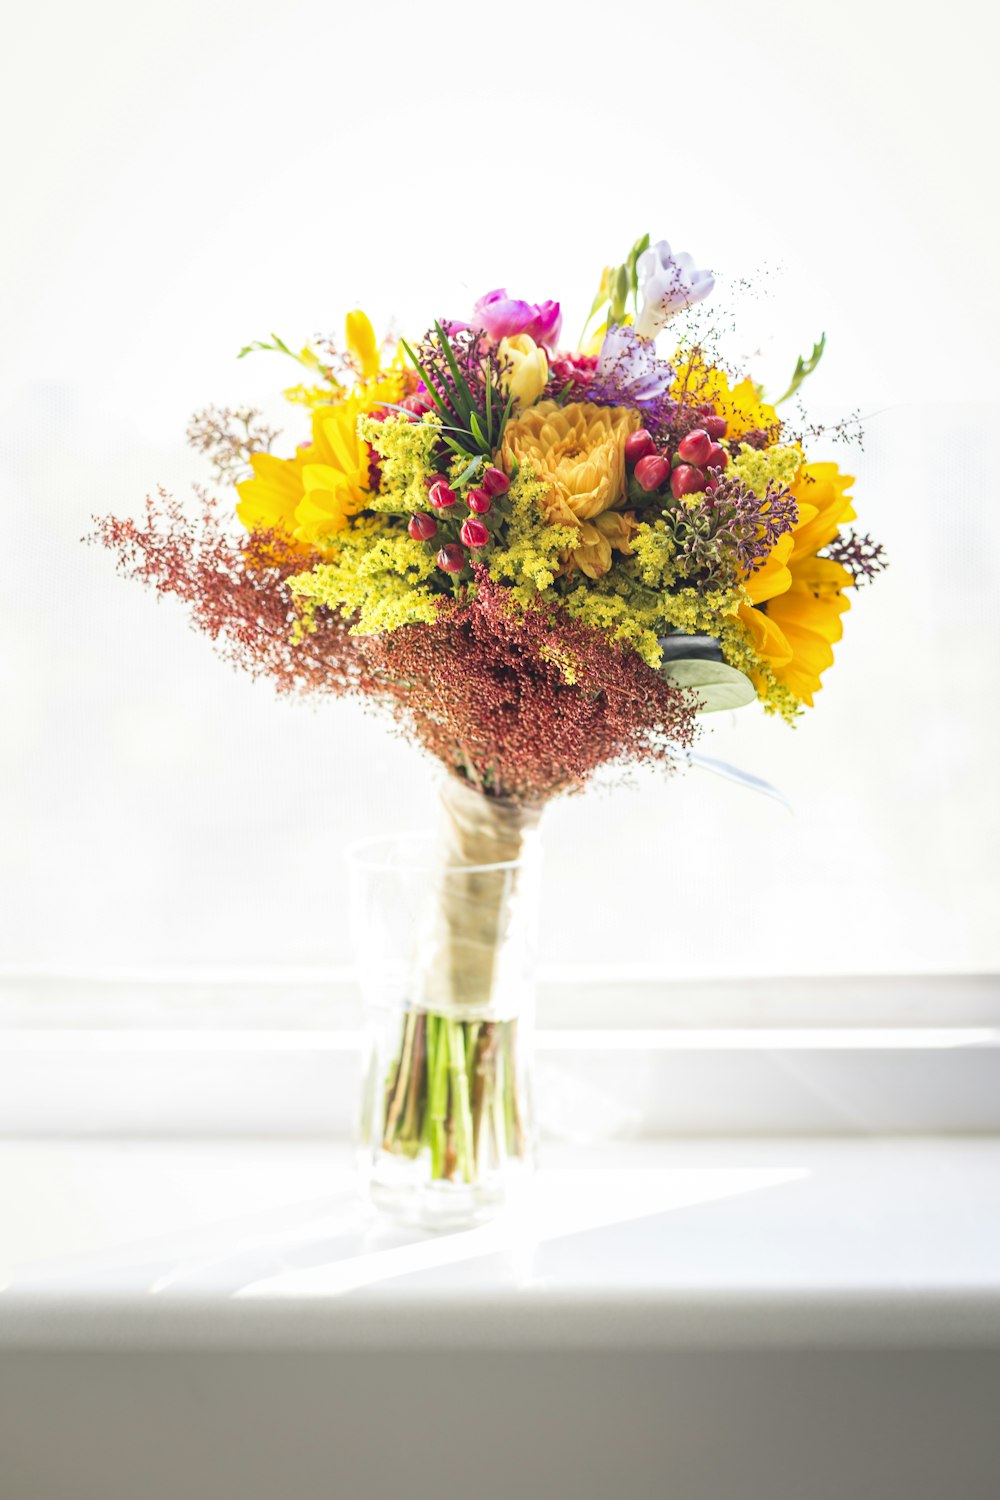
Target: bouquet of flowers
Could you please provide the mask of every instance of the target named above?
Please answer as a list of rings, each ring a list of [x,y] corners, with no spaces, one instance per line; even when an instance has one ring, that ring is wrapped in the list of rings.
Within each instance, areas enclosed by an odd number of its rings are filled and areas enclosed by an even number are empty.
[[[216,478],[236,485],[238,530],[205,491],[193,515],[160,491],[141,521],[104,518],[98,530],[125,572],[182,601],[230,660],[289,693],[351,694],[380,705],[445,767],[441,886],[434,934],[377,1105],[381,1150],[428,1161],[431,1179],[475,1181],[483,1161],[524,1151],[512,1018],[497,1010],[496,973],[513,887],[483,879],[485,869],[515,866],[547,800],[580,787],[602,765],[671,764],[691,746],[699,714],[757,702],[789,721],[814,702],[855,587],[883,566],[881,547],[852,530],[851,479],[832,462],[814,460],[778,408],[818,363],[824,341],[798,363],[789,391],[772,403],[752,379],[713,356],[690,311],[712,291],[714,277],[648,234],[603,275],[578,348],[565,346],[559,302],[527,303],[495,289],[458,320],[440,318],[420,338],[379,341],[362,311],[349,313],[343,342],[318,339],[296,353],[276,336],[248,347],[294,358],[303,372],[286,396],[301,412],[302,440],[283,453],[257,411],[208,408],[192,420],[189,439],[213,460]],[[672,321],[676,336],[666,358],[657,338]]]

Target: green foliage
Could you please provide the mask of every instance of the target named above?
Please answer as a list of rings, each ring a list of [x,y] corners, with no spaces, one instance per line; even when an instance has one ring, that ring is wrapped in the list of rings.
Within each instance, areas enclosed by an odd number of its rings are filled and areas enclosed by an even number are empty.
[[[621,323],[625,317],[628,298],[631,293],[636,311],[638,311],[638,292],[639,288],[637,264],[639,258],[650,245],[650,234],[646,233],[636,240],[622,265],[605,267],[600,286],[592,304],[579,340],[582,345],[588,327],[600,310],[608,303],[607,321],[609,325]]]
[[[486,367],[481,399],[472,388],[457,359],[451,340],[439,323],[435,321],[434,332],[427,341],[433,352],[434,378],[428,367],[431,355],[422,360],[404,339],[401,346],[423,381],[441,422],[440,437],[457,454],[490,457],[500,445],[513,404],[513,395],[505,400],[499,388],[494,385],[494,370]]]
[[[306,368],[315,371],[321,368],[319,358],[308,345],[296,354],[276,333],[271,333],[270,342],[256,340],[244,346],[238,353],[237,358],[241,359],[254,352],[277,352],[291,358]]]
[[[778,398],[774,405],[779,405],[791,397],[799,388],[807,377],[813,373],[817,367],[825,350],[826,336],[824,332],[818,342],[814,343],[811,355],[805,358],[799,356],[789,386],[782,396]]]

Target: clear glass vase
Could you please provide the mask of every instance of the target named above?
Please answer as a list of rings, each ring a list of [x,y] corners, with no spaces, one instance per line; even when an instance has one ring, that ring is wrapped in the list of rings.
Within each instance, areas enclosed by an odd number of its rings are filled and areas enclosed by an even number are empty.
[[[366,839],[349,848],[355,945],[365,1007],[360,1165],[370,1200],[399,1219],[427,1227],[447,1227],[479,1222],[503,1210],[533,1168],[532,1035],[534,1016],[534,958],[540,854],[537,838],[538,811],[489,798],[454,780],[444,788],[442,827],[437,834],[413,834]]]

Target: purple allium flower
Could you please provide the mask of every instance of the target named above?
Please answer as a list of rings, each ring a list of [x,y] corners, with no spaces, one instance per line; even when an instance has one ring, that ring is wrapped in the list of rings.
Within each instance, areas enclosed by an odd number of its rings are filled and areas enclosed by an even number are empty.
[[[539,345],[553,350],[558,339],[562,321],[560,304],[550,300],[537,305],[510,298],[505,289],[496,289],[485,294],[475,302],[472,326],[484,329],[494,341],[523,334],[530,336]]]
[[[662,240],[642,253],[637,260],[637,271],[644,304],[636,326],[638,334],[646,338],[654,338],[672,317],[710,294],[714,286],[714,277],[710,272],[698,269],[688,253],[673,255],[668,241]]]
[[[667,362],[657,358],[654,343],[649,339],[641,337],[633,326],[617,325],[609,330],[604,339],[598,358],[594,380],[600,389],[625,403],[641,405],[669,392],[674,375],[673,367]]]

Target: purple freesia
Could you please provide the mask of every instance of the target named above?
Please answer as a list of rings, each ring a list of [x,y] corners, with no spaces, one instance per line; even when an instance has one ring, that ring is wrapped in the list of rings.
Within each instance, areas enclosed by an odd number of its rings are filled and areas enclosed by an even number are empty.
[[[495,289],[480,297],[475,304],[472,326],[482,328],[495,340],[523,335],[529,335],[538,345],[553,349],[558,339],[562,321],[560,304],[550,300],[536,305],[509,297],[505,289]]]
[[[594,378],[595,384],[607,392],[613,392],[623,401],[640,404],[654,400],[669,391],[674,375],[672,365],[657,357],[654,341],[640,337],[635,328],[629,325],[616,325],[608,331],[601,346]]]

